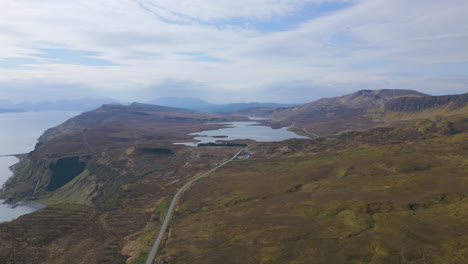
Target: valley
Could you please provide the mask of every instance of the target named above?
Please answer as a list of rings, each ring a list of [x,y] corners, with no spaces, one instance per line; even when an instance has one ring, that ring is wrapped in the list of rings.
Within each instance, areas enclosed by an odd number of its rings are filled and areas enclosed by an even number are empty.
[[[303,105],[262,108],[226,114],[205,113],[176,108],[134,103],[128,106],[104,105],[95,110],[83,113],[45,132],[32,152],[22,156],[21,162],[15,166],[15,174],[3,188],[2,198],[11,203],[32,199],[48,206],[38,211],[22,216],[11,222],[0,223],[0,263],[97,263],[145,263],[168,211],[174,208],[174,213],[163,236],[153,263],[414,263],[463,263],[467,261],[468,196],[468,94],[448,96],[429,96],[412,90],[362,90],[345,96],[323,99]],[[193,142],[194,132],[221,129],[225,122],[247,122],[249,116],[266,117],[258,123],[274,128],[286,127],[305,138],[266,142],[238,139],[230,146],[186,146],[173,143]],[[249,155],[241,159],[232,159],[244,146],[249,146]],[[229,140],[217,134],[215,140]],[[173,196],[180,198],[171,204]]]

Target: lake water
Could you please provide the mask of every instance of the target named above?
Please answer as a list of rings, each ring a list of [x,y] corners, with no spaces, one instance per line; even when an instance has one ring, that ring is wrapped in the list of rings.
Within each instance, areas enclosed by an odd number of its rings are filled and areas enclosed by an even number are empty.
[[[272,142],[281,141],[294,138],[302,138],[307,139],[308,137],[301,136],[287,130],[287,127],[276,129],[261,125],[257,122],[253,121],[247,122],[235,122],[223,123],[226,127],[216,130],[209,130],[188,134],[198,136],[194,138],[198,142],[190,143],[175,143],[178,144],[192,146],[196,146],[201,143],[213,143],[218,142],[221,140],[228,140],[249,139],[261,142]]]
[[[68,119],[79,114],[79,112],[75,112],[67,111],[63,112],[55,111],[46,111],[42,112],[10,113],[0,114],[0,155],[18,154],[27,153],[33,150],[39,136],[47,129],[62,123]],[[38,209],[30,206],[18,206],[14,208],[2,203],[5,201],[0,200],[0,222],[9,221],[14,219],[24,214],[30,213]],[[12,175],[12,171],[8,168],[18,162],[17,157],[0,157],[0,188]]]

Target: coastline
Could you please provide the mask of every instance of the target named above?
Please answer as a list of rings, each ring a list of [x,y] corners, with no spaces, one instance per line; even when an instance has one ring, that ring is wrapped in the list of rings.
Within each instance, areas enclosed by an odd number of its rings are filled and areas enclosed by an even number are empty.
[[[3,157],[8,157],[17,159],[15,163],[7,167],[10,172],[11,172],[11,176],[4,181],[0,183],[0,206],[3,208],[1,212],[11,216],[4,218],[7,219],[12,219],[7,221],[14,220],[22,215],[32,213],[38,210],[42,209],[46,207],[46,205],[37,202],[31,201],[15,201],[11,199],[4,199],[7,197],[3,197],[4,192],[4,188],[8,181],[12,179],[15,175],[16,168],[20,162],[26,158],[28,154],[15,154],[17,155],[0,156]],[[5,221],[0,220],[0,224]]]
[[[13,161],[7,165],[2,163],[1,166],[2,172],[0,173],[4,173],[3,169],[8,169],[10,173],[11,173],[9,177],[6,178],[2,176],[0,179],[0,199],[4,199],[3,195],[5,190],[4,190],[6,185],[10,179],[14,177],[15,173],[16,166],[21,162],[21,158],[14,155],[4,155],[0,156],[1,159],[10,159],[14,158],[18,160]]]
[[[39,111],[37,112],[13,113],[9,113],[10,118],[0,120],[0,137],[0,146],[2,146],[2,153],[0,156],[0,222],[13,220],[22,215],[28,214],[46,207],[46,205],[39,203],[34,200],[21,199],[6,191],[6,185],[19,175],[18,171],[23,162],[27,159],[31,151],[33,151],[38,142],[37,136],[41,135],[49,128],[56,126],[77,115],[82,112],[74,111]]]
[[[10,166],[9,169],[12,173],[11,177],[8,178],[0,187],[0,199],[4,201],[1,203],[7,205],[12,208],[23,207],[27,207],[31,208],[35,210],[37,210],[47,207],[45,206],[47,205],[32,201],[15,201],[15,202],[8,199],[3,199],[6,197],[1,197],[4,190],[4,187],[7,182],[14,177],[16,173],[16,169],[17,165],[23,161],[29,153],[24,153],[26,154],[20,154],[12,155],[12,157],[16,157],[18,160],[18,162]]]
[[[45,208],[47,205],[36,202],[30,201],[21,201],[16,203],[11,206],[12,208],[16,208],[21,206],[22,207],[28,207],[33,209],[36,211]],[[8,204],[6,201],[4,203]]]
[[[26,159],[26,157],[30,154],[28,153],[23,153],[25,154],[4,155],[0,155],[0,158],[7,157],[13,157],[19,160],[15,163],[9,166],[8,168],[12,174],[10,174],[12,175],[3,182],[0,182],[0,199],[7,201],[3,195],[7,184],[11,179],[15,177],[16,171],[17,166]],[[11,204],[13,203],[10,203],[5,202],[3,203]]]

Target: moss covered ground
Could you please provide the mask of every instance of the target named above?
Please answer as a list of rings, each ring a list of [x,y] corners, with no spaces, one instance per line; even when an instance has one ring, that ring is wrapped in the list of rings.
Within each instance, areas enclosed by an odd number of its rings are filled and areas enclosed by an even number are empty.
[[[338,152],[329,152],[301,157],[274,159],[262,159],[232,163],[191,188],[184,196],[175,215],[170,237],[161,258],[170,263],[419,263],[468,263],[468,203],[466,199],[468,192],[468,135],[463,133],[458,135],[379,146],[372,146]]]
[[[254,153],[251,159],[233,162],[193,185],[180,200],[164,245],[156,263],[412,263],[466,263],[468,219],[467,190],[468,123],[465,115],[433,117],[423,119],[398,121],[394,127],[383,127],[363,130],[375,125],[375,115],[368,113],[343,123],[338,119],[327,125],[316,123],[315,127],[341,133],[307,140],[295,139],[277,143],[259,143],[249,149]],[[0,225],[0,263],[29,264],[40,263],[95,264],[118,264],[143,263],[153,243],[167,209],[167,202],[184,183],[210,169],[210,165],[230,158],[238,148],[209,147],[192,148],[170,144],[190,140],[186,133],[208,128],[204,118],[187,122],[162,116],[152,123],[142,122],[104,125],[53,137],[41,143],[15,167],[15,176],[7,183],[3,197],[12,203],[30,197],[40,177],[36,197],[49,207]],[[75,166],[56,166],[65,160],[74,160]],[[325,135],[309,126],[305,126],[308,131]],[[377,116],[381,125],[388,117]]]

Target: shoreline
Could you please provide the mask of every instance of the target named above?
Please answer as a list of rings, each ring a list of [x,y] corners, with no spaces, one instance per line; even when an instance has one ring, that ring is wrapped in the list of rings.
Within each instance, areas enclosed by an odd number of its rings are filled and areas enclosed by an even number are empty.
[[[11,158],[13,157],[17,159],[18,160],[14,163],[8,166],[7,168],[11,173],[11,175],[3,181],[4,180],[0,178],[0,199],[4,199],[4,197],[2,197],[5,191],[5,189],[4,191],[5,186],[10,179],[14,177],[15,173],[15,168],[21,161],[21,155],[16,156],[14,155],[0,155],[0,158]]]
[[[48,206],[47,205],[36,202],[30,201],[21,201],[16,203],[11,206],[12,208],[23,207],[28,207],[33,209],[36,210],[36,211],[44,208]],[[5,202],[4,202],[4,204],[9,204]]]
[[[8,206],[10,208],[14,208],[12,209],[19,207],[27,207],[31,208],[35,210],[39,210],[44,208],[48,206],[46,205],[38,202],[30,201],[21,201],[14,203],[9,202],[9,201],[4,199],[0,199],[1,202],[0,203],[1,204]]]
[[[20,201],[14,202],[8,199],[2,199],[1,195],[3,194],[5,185],[10,179],[14,177],[15,173],[16,166],[26,158],[28,154],[26,152],[25,154],[5,155],[0,155],[0,157],[14,157],[18,159],[18,161],[12,165],[8,167],[12,174],[5,182],[1,183],[0,190],[0,203],[9,207],[10,208],[14,209],[20,207],[26,207],[31,209],[35,211],[42,209],[46,207],[46,206],[47,205],[32,201]]]

